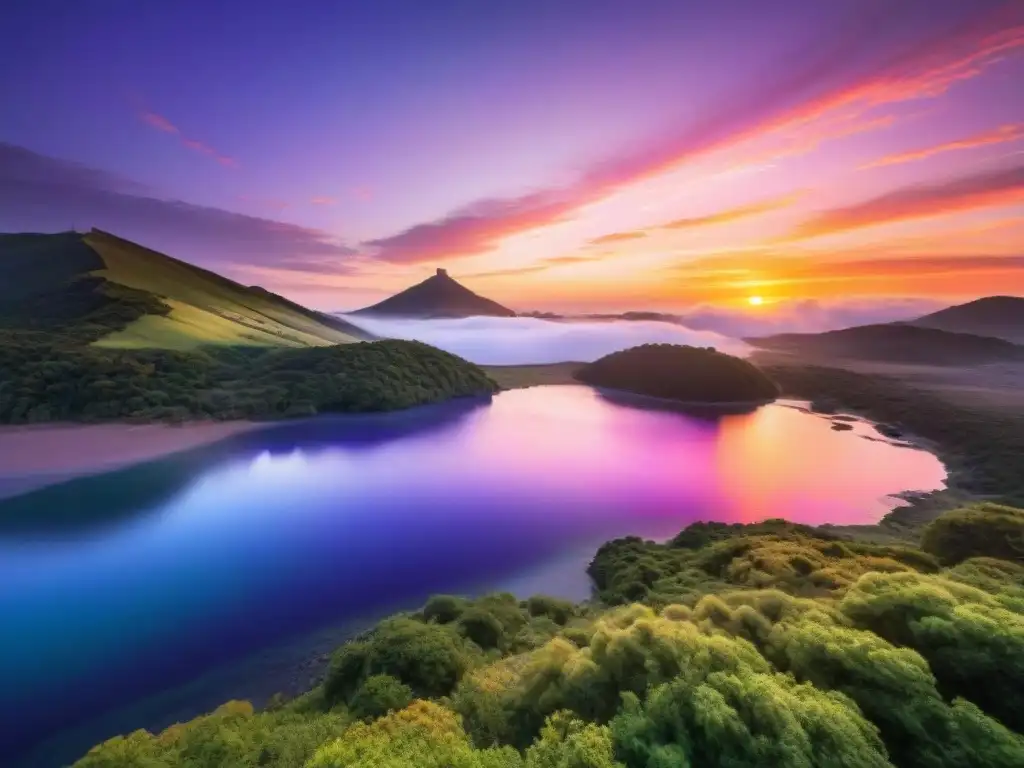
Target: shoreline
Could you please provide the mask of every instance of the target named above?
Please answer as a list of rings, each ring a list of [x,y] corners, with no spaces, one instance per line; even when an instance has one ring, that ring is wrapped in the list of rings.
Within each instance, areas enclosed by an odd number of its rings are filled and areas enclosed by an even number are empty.
[[[4,457],[0,469],[0,500],[24,494],[43,487],[80,477],[104,473],[184,451],[212,444],[233,436],[265,427],[267,422],[241,421],[197,421],[180,424],[107,422],[90,424],[58,423],[0,426],[0,454]]]
[[[847,422],[851,419],[871,426],[878,435],[859,437],[913,450],[922,450],[936,457],[946,470],[945,487],[929,491],[909,489],[892,494],[888,497],[900,502],[875,523],[858,525],[837,525],[826,523],[817,527],[829,532],[872,543],[879,543],[916,541],[922,527],[946,512],[985,499],[962,489],[959,481],[966,473],[965,467],[955,465],[936,442],[903,430],[900,438],[887,437],[879,428],[886,424],[854,409],[842,407],[834,413],[815,411],[810,406],[810,399],[781,398],[775,403],[832,422]]]

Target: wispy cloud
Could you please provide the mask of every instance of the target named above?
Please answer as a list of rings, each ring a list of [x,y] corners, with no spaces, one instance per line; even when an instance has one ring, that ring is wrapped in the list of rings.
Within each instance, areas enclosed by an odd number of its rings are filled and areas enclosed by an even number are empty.
[[[265,264],[337,272],[342,271],[355,252],[327,232],[275,220],[158,197],[141,187],[96,169],[45,156],[21,147],[0,143],[0,229],[47,231],[94,227],[105,229],[185,258],[209,264]]]
[[[717,225],[736,221],[789,207],[801,198],[804,193],[793,193],[787,195],[769,199],[756,203],[724,210],[715,213],[697,217],[682,218],[662,225],[661,229],[678,230]]]
[[[181,144],[190,150],[209,157],[213,159],[220,164],[227,167],[236,167],[237,161],[233,158],[223,154],[204,142],[185,135],[180,128],[164,116],[148,110],[144,110],[139,113],[140,120],[156,130],[176,136]]]
[[[783,154],[808,151],[831,139],[891,125],[893,116],[873,113],[882,108],[940,96],[956,84],[980,75],[998,62],[1024,49],[1024,4],[1011,1],[993,11],[991,4],[978,7],[973,16],[900,48],[891,37],[875,35],[881,25],[890,30],[911,17],[886,3],[873,3],[835,26],[839,34],[810,40],[771,70],[758,73],[749,93],[732,96],[717,110],[706,111],[698,122],[688,122],[641,146],[637,151],[599,163],[580,175],[574,183],[554,189],[537,190],[523,195],[482,201],[430,222],[418,224],[396,234],[364,243],[386,262],[411,263],[455,258],[488,252],[510,235],[564,221],[584,206],[604,198],[630,184],[660,174],[697,157],[770,134],[784,138]]]
[[[862,166],[861,169],[866,169],[910,162],[925,159],[940,154],[952,151],[964,150],[1005,143],[1013,142],[1024,138],[1024,124],[1001,126],[995,129],[979,133],[960,139],[908,152],[889,155]]]
[[[970,175],[928,185],[911,186],[853,205],[824,211],[798,226],[786,239],[806,239],[871,226],[1001,205],[1010,205],[1024,201],[1024,165],[1015,167]]]
[[[416,225],[390,237],[367,241],[363,245],[371,249],[378,259],[398,263],[414,263],[438,261],[481,253],[497,245],[504,237],[517,232],[557,221],[576,208],[576,201],[569,196],[553,192],[538,192],[510,198],[481,201],[433,222]]]
[[[310,199],[310,204],[321,206],[332,206],[337,204],[337,199],[329,196],[317,196]]]
[[[647,236],[647,232],[638,230],[636,231],[629,231],[612,233],[592,239],[590,242],[591,245],[600,245],[627,241],[641,239]]]

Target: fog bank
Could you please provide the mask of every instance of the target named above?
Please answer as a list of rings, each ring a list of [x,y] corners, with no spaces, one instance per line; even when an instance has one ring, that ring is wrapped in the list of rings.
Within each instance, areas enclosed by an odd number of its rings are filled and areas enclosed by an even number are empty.
[[[654,321],[551,321],[528,317],[505,318],[477,317],[458,319],[420,319],[374,318],[363,315],[341,315],[347,320],[380,337],[422,341],[479,364],[495,365],[539,364],[572,361],[590,362],[609,353],[646,343],[665,343],[710,346],[732,354],[746,354],[748,347],[740,341],[709,331],[693,330],[684,326]]]

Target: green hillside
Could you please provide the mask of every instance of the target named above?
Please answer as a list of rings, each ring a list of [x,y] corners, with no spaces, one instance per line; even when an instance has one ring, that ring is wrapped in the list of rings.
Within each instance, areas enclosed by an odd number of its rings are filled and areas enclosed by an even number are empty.
[[[0,290],[0,326],[9,330],[58,330],[99,346],[119,348],[157,348],[187,350],[208,345],[240,345],[270,347],[300,347],[333,345],[368,338],[360,329],[330,316],[309,310],[263,289],[243,286],[216,274],[96,229],[84,235],[76,233],[0,235],[0,263],[6,279]]]

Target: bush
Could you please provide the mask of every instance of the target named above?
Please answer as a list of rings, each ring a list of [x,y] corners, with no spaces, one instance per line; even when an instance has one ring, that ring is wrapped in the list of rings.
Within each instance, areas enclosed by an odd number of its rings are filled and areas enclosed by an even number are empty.
[[[386,675],[374,675],[367,678],[359,689],[353,696],[350,702],[349,709],[352,715],[363,720],[373,720],[390,712],[403,709],[410,704],[413,698],[411,689],[393,677]]]
[[[435,595],[428,600],[422,611],[425,620],[443,624],[449,623],[458,619],[467,606],[468,602],[465,598],[451,595]]]
[[[415,695],[422,697],[439,697],[450,693],[469,664],[457,636],[445,626],[422,623],[408,618],[397,618],[383,621],[373,633],[366,668],[368,674],[382,674],[391,675],[410,687]]]
[[[1024,511],[988,502],[946,513],[932,522],[924,529],[921,548],[933,554],[946,564],[954,565],[972,557],[991,557],[1024,564]]]
[[[542,595],[530,597],[527,601],[527,610],[531,616],[546,616],[557,624],[564,625],[575,612],[575,607],[572,602],[553,597]]]
[[[475,607],[466,610],[458,619],[458,627],[461,634],[485,650],[499,647],[503,644],[504,636],[504,629],[502,623],[489,612]]]
[[[324,685],[325,697],[329,703],[348,700],[360,685],[365,675],[368,660],[372,646],[367,642],[353,641],[340,646],[333,654]]]

